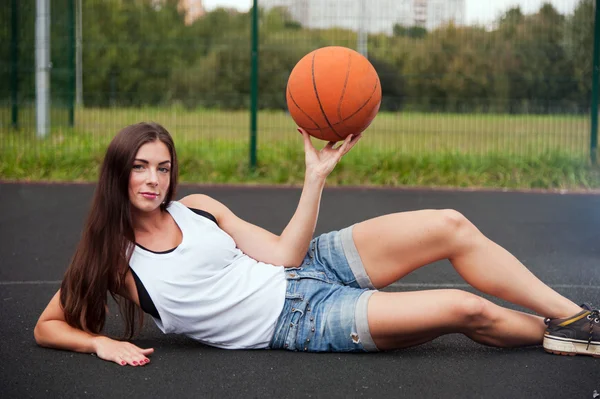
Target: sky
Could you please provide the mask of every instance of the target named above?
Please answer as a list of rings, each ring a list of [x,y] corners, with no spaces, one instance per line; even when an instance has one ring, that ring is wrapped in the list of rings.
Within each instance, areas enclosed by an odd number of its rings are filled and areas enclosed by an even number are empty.
[[[514,6],[519,5],[524,13],[528,14],[536,12],[544,2],[548,2],[554,5],[557,10],[563,14],[571,13],[580,0],[483,0],[466,0],[466,18],[467,24],[478,23],[488,23],[493,21],[506,10]],[[209,11],[217,7],[232,7],[246,12],[252,4],[252,0],[203,0],[204,7]]]
[[[505,11],[515,6],[520,6],[523,13],[528,14],[537,12],[544,3],[549,2],[562,14],[567,14],[571,13],[579,2],[579,0],[489,0],[485,1],[477,0],[466,0],[466,19],[468,24],[476,22],[492,22]]]

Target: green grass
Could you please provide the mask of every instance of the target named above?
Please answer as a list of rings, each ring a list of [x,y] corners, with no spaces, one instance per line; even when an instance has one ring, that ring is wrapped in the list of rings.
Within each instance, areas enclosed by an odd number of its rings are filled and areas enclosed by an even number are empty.
[[[347,185],[488,187],[517,188],[587,189],[600,188],[600,169],[589,165],[589,118],[581,116],[532,116],[395,113],[380,113],[357,146],[339,164],[328,180],[330,184]],[[149,108],[145,109],[78,109],[75,128],[54,128],[46,139],[36,139],[31,116],[22,119],[20,130],[15,132],[5,126],[0,128],[0,178],[9,180],[94,181],[106,146],[117,131],[126,125],[144,120],[162,123],[174,136],[180,163],[182,182],[228,183],[301,184],[303,176],[304,157],[302,142],[290,117],[282,112],[263,112],[259,113],[258,166],[255,171],[249,171],[249,112],[211,111],[189,111],[178,108]],[[316,147],[324,144],[314,139]]]

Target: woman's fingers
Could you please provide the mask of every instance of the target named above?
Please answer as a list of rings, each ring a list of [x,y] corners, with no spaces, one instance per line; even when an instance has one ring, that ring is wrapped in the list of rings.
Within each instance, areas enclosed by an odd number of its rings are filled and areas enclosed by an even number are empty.
[[[128,354],[120,357],[121,363],[119,364],[124,365],[139,366],[143,366],[149,363],[150,359],[140,354]]]
[[[351,147],[350,145],[353,137],[353,135],[352,134],[347,136],[341,146],[337,148],[338,156],[338,158],[340,158],[348,152]]]
[[[329,141],[323,149],[333,149],[337,151],[342,151],[344,154],[355,145],[362,136],[362,133],[356,135],[352,134],[348,135],[344,140],[341,145],[336,148],[333,147],[340,142],[333,141]],[[305,150],[315,150],[309,135],[304,129],[298,127],[297,131],[298,130],[303,137],[304,144],[305,146]]]
[[[122,347],[119,354],[116,357],[115,362],[122,366],[128,365],[135,366],[142,366],[147,364],[151,361],[145,356],[152,354],[155,350],[152,348],[142,349],[134,345],[126,347]]]
[[[346,140],[345,140],[343,144],[340,148],[340,150],[342,153],[342,155],[344,155],[350,151],[356,144],[359,141],[363,134],[359,134],[355,136],[353,135],[347,136],[351,138]]]
[[[143,349],[133,345],[130,349],[130,364],[134,366],[143,366],[151,361],[145,356],[152,354],[155,350],[152,348]]]
[[[316,150],[311,141],[310,135],[303,128],[298,128],[298,131],[302,134],[304,141],[305,157],[307,169],[317,173],[319,176],[327,176],[344,155],[357,143],[361,136],[361,134],[353,135],[355,134],[348,135],[343,141],[339,142],[330,141],[319,151]]]
[[[362,138],[362,133],[361,133],[357,135],[354,135],[351,140],[352,144],[352,145],[356,144],[356,142]]]
[[[135,366],[142,366],[149,363],[151,361],[146,357],[154,352],[153,348],[142,349],[135,345],[125,341],[114,340],[107,337],[100,337],[95,340],[95,352],[98,357],[104,360],[112,361],[122,366],[128,365]]]
[[[304,147],[306,152],[307,151],[314,150],[314,147],[310,139],[310,135],[303,129],[302,128],[298,128],[298,130],[303,137]]]

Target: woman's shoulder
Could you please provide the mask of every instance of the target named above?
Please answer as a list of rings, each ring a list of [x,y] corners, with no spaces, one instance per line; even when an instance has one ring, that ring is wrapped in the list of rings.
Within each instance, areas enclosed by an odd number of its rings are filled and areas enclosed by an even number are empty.
[[[201,208],[206,205],[210,206],[210,202],[214,201],[210,196],[203,194],[192,194],[185,197],[181,198],[178,202],[189,208],[203,209]]]
[[[178,202],[193,211],[196,210],[209,214],[214,221],[218,224],[218,220],[222,212],[222,204],[215,200],[209,196],[204,194],[193,194],[185,197],[179,200]]]

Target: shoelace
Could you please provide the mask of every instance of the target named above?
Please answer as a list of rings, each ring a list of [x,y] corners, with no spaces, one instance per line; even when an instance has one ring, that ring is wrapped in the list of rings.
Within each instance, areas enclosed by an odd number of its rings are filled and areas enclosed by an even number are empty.
[[[593,309],[595,310],[591,310],[590,314],[588,314],[587,318],[589,321],[589,334],[588,343],[586,349],[587,350],[588,350],[592,340],[593,330],[594,324],[599,324],[600,322],[600,310],[598,309]]]

